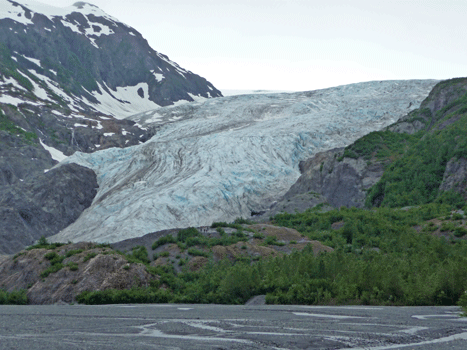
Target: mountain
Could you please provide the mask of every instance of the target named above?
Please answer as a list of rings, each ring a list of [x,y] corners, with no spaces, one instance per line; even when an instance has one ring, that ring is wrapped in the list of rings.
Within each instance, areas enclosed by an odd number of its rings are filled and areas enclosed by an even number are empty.
[[[43,187],[41,194],[58,205],[66,198],[75,198],[73,183],[77,179],[82,183],[96,183],[93,171],[79,170],[74,181],[67,172],[44,174],[61,160],[77,151],[88,152],[115,147],[122,148],[143,143],[151,137],[153,130],[141,128],[133,121],[124,118],[135,113],[164,106],[221,96],[221,92],[205,79],[181,67],[166,56],[152,49],[138,31],[122,23],[91,4],[80,2],[65,8],[59,8],[32,1],[0,0],[0,207],[4,220],[0,227],[0,246],[11,244],[8,252],[33,242],[43,234],[49,235],[63,228],[79,216],[78,208],[84,209],[84,203],[90,204],[89,196],[93,191],[80,192],[80,204],[68,211],[52,210],[50,205],[43,206],[33,192]],[[54,196],[52,184],[59,179],[60,194]],[[10,237],[15,233],[19,234],[14,240]]]
[[[14,144],[28,145],[33,144],[50,151],[46,146],[57,149],[54,159],[60,159],[77,151],[89,152],[110,147],[123,147],[141,143],[151,136],[132,122],[121,119],[129,115],[163,106],[192,101],[198,99],[221,96],[220,92],[204,79],[184,69],[164,55],[153,50],[142,36],[134,29],[120,22],[93,5],[82,2],[78,2],[68,8],[57,8],[30,1],[24,3],[11,0],[0,0],[0,107],[1,129],[16,136]],[[18,177],[24,180],[24,174],[19,171],[12,171],[10,183]],[[43,164],[42,169],[50,168],[50,164]]]
[[[418,108],[412,111],[395,123],[380,131],[376,131],[364,136],[348,146],[319,153],[300,164],[301,176],[289,190],[264,216],[268,217],[283,211],[291,213],[313,207],[322,203],[327,203],[334,207],[345,206],[349,207],[382,206],[397,207],[417,205],[439,201],[458,201],[461,205],[467,198],[467,145],[465,139],[467,120],[467,78],[458,78],[438,83]]]
[[[0,40],[2,47],[2,73],[6,84],[12,84],[21,96],[2,97],[1,102],[14,103],[29,95],[24,90],[35,93],[32,97],[36,104],[55,103],[69,108],[74,112],[91,109],[120,118],[148,109],[169,105],[182,100],[193,101],[193,98],[222,96],[220,92],[204,79],[184,69],[164,55],[153,50],[139,32],[110,16],[95,6],[84,2],[78,2],[68,8],[57,8],[30,1],[24,4],[11,0],[1,0]]]
[[[169,228],[208,225],[215,221],[231,221],[238,217],[250,217],[251,213],[267,210],[272,201],[279,199],[300,176],[299,163],[317,152],[347,145],[366,134],[389,125],[419,106],[435,84],[434,80],[411,80],[360,83],[321,90],[288,94],[250,95],[234,96],[163,108],[138,114],[129,118],[142,127],[153,131],[154,136],[144,144],[122,149],[114,148],[88,154],[78,152],[58,165],[73,163],[92,169],[96,173],[99,188],[91,206],[74,223],[52,238],[59,241],[87,241],[114,242]]]

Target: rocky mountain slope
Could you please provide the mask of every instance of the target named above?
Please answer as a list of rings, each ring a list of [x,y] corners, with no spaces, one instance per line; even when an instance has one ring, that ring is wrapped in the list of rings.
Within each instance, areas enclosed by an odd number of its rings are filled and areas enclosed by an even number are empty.
[[[467,78],[462,78],[439,82],[417,109],[412,111],[392,125],[381,131],[370,133],[349,146],[318,153],[300,164],[301,176],[285,195],[262,217],[266,218],[282,211],[291,213],[313,207],[321,203],[327,203],[334,207],[346,206],[364,207],[365,203],[371,206],[376,205],[401,206],[427,203],[434,200],[445,192],[452,190],[467,200],[467,177],[465,133],[467,102]],[[415,180],[401,189],[398,184],[407,182],[409,178]]]
[[[8,248],[0,242],[0,251],[9,251],[20,244],[27,245],[44,234],[55,233],[78,217],[76,213],[59,220],[62,224],[55,223],[36,226],[17,213],[27,213],[26,217],[34,217],[33,221],[42,221],[42,215],[55,215],[47,209],[41,210],[42,203],[34,202],[35,195],[12,199],[12,193],[21,193],[26,183],[34,183],[34,188],[47,187],[47,191],[52,191],[51,182],[43,173],[58,162],[77,151],[88,152],[114,147],[126,147],[143,143],[152,136],[152,130],[142,129],[132,121],[122,118],[135,113],[168,105],[221,96],[220,92],[204,79],[184,69],[164,55],[152,49],[138,31],[122,23],[91,4],[80,2],[65,8],[58,8],[31,1],[0,0],[0,209],[4,213],[8,212],[8,218],[0,223],[0,234],[9,237],[0,239],[15,242]],[[66,184],[61,177],[62,192],[59,196],[74,196],[73,182]],[[10,227],[18,227],[11,232]],[[18,234],[13,239],[9,236]]]
[[[123,149],[108,149],[90,154],[76,153],[60,164],[76,163],[94,170],[97,175],[99,190],[92,204],[76,221],[53,238],[59,241],[87,241],[114,242],[160,230],[177,227],[206,226],[215,221],[231,221],[240,216],[249,217],[252,211],[267,210],[271,202],[281,197],[299,177],[299,163],[317,152],[347,145],[363,135],[391,124],[418,106],[437,82],[432,80],[415,81],[391,81],[362,83],[315,91],[287,94],[233,96],[172,107],[165,107],[139,114],[130,118],[140,126],[153,131],[155,135],[146,143]]]

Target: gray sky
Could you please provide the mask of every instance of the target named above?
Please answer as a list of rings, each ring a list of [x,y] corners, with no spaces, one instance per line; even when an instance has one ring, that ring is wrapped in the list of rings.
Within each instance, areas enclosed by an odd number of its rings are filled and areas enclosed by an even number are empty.
[[[220,89],[308,90],[364,81],[395,79],[445,79],[454,77],[467,76],[467,0],[277,0],[135,0],[131,1],[109,0],[89,0],[104,11],[138,30],[155,50],[164,54],[184,68],[204,77]],[[74,0],[38,0],[46,4],[62,7],[71,5]]]

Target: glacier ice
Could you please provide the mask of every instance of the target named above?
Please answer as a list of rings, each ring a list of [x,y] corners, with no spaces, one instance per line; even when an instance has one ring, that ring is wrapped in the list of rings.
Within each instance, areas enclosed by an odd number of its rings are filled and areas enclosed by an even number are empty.
[[[230,221],[240,216],[248,217],[252,210],[264,210],[276,199],[285,193],[299,176],[298,163],[316,152],[347,145],[367,133],[383,128],[419,106],[437,81],[433,80],[410,80],[361,83],[308,92],[233,96],[146,111],[130,118],[142,126],[156,128],[156,135],[146,143],[123,149],[112,148],[90,154],[76,153],[58,165],[73,162],[93,169],[98,176],[99,190],[92,204],[77,221],[52,238],[56,240],[113,242],[168,228],[209,225],[215,221]]]

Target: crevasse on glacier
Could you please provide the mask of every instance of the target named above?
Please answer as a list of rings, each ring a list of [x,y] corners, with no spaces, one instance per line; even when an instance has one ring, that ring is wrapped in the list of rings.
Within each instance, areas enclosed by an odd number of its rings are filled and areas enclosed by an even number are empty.
[[[347,145],[365,134],[389,125],[419,105],[435,84],[435,80],[410,80],[360,83],[321,90],[288,94],[246,95],[212,99],[201,102],[162,108],[141,113],[130,118],[143,127],[158,127],[156,135],[147,143],[124,149],[110,149],[90,154],[77,153],[60,164],[74,162],[93,169],[98,176],[99,190],[92,204],[77,221],[55,236],[55,240],[114,242],[168,228],[209,225],[214,221],[230,221],[240,216],[248,217],[252,210],[268,209],[272,201],[283,195],[299,176],[298,163],[318,151]]]

